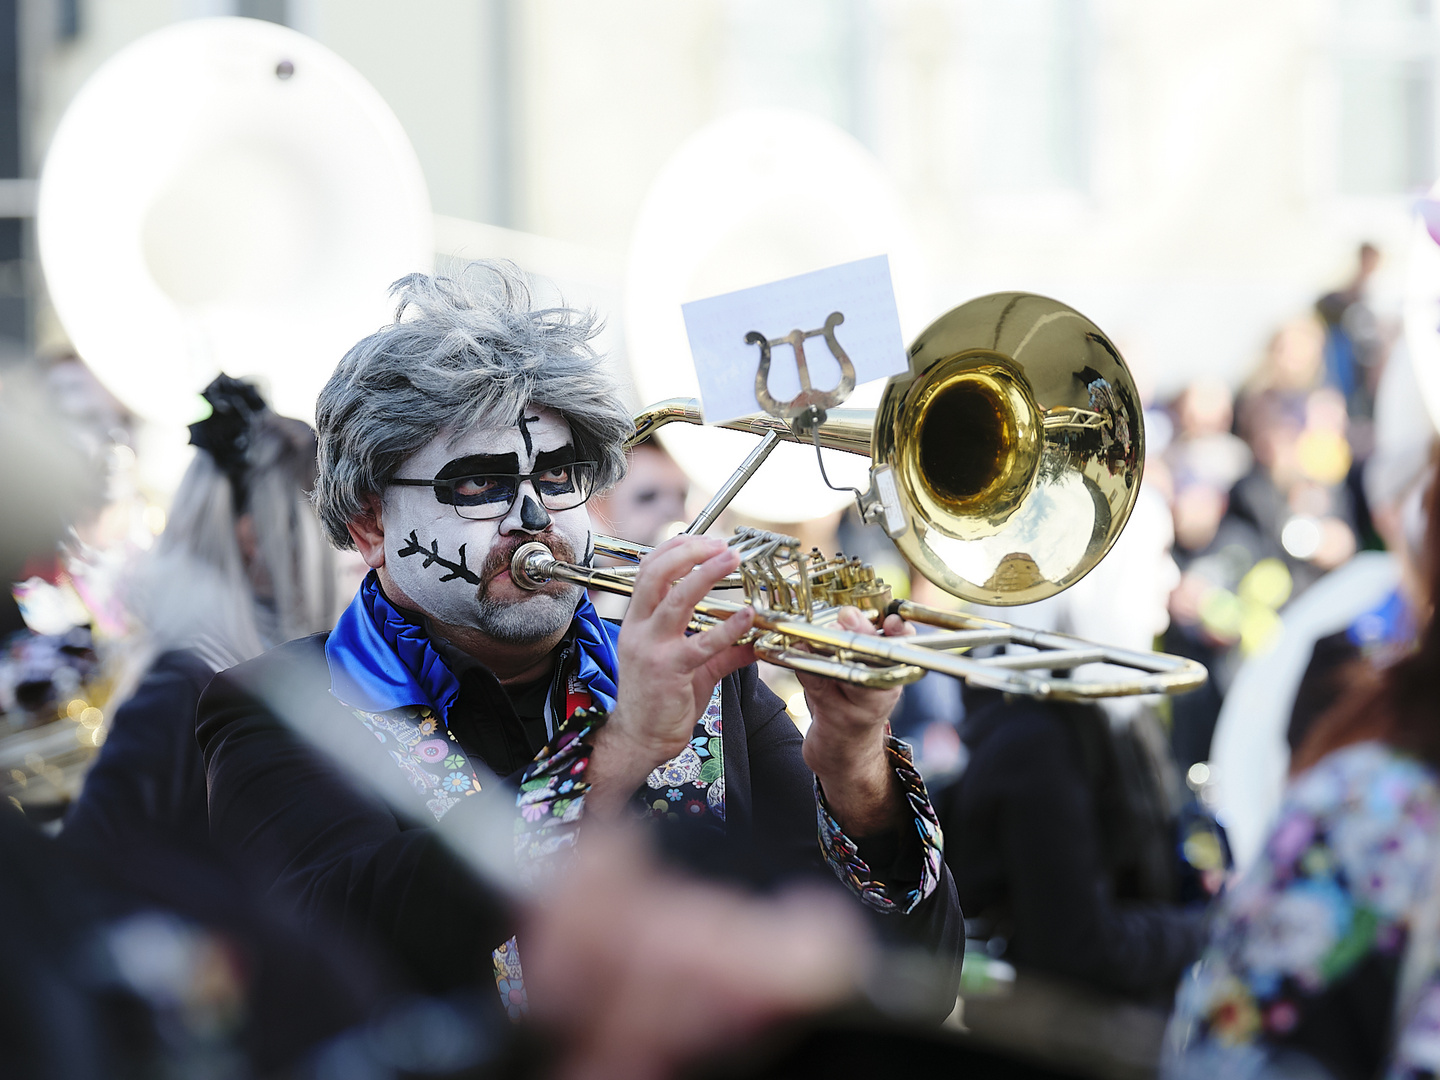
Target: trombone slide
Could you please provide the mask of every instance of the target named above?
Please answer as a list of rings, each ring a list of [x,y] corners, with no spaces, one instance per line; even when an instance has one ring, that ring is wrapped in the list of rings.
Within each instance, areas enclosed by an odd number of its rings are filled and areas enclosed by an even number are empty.
[[[931,670],[1003,692],[1056,700],[1086,701],[1104,697],[1180,693],[1202,685],[1207,675],[1202,665],[1182,657],[1112,648],[1065,635],[1035,631],[904,601],[893,601],[888,608],[909,621],[943,628],[932,640],[857,634],[827,622],[801,618],[754,602],[755,622],[751,640],[758,654],[770,662],[872,688],[903,686]],[[554,579],[627,596],[634,595],[633,574],[572,564],[556,559],[545,545],[534,540],[518,548],[511,559],[511,576],[518,586],[534,590]],[[696,628],[712,625],[744,609],[746,604],[706,597],[695,606]],[[1075,677],[1072,669],[1095,662],[1134,669],[1139,674],[1129,679],[1086,680]],[[1029,645],[1037,652],[982,659],[957,654],[958,650],[1001,644]],[[830,615],[839,609],[830,608],[816,614]]]

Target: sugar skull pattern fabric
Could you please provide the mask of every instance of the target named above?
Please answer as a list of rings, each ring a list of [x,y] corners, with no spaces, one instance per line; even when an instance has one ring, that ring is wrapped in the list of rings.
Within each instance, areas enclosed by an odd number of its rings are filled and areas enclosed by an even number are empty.
[[[720,686],[717,685],[687,747],[676,757],[653,770],[646,780],[648,816],[673,819],[681,816],[696,819],[709,816],[722,825],[725,819],[725,789]]]

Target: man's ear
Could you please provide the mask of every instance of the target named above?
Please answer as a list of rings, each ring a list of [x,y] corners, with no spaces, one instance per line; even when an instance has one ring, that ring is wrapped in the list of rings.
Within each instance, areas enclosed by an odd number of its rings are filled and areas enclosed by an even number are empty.
[[[367,565],[373,569],[380,569],[385,564],[384,531],[380,500],[374,494],[365,498],[365,509],[347,522],[347,529],[359,553]]]

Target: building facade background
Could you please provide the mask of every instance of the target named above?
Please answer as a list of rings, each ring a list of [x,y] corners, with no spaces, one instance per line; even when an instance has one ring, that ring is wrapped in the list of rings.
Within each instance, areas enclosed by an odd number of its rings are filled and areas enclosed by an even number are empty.
[[[1048,293],[1075,305],[1110,331],[1154,391],[1165,392],[1205,373],[1240,382],[1277,325],[1349,275],[1358,243],[1370,239],[1388,256],[1375,284],[1377,308],[1397,313],[1414,203],[1436,177],[1438,26],[1433,0],[1217,0],[1159,5],[1138,0],[766,0],[339,0],[11,0],[17,69],[15,176],[37,176],[49,137],[75,90],[105,59],[141,35],[178,19],[230,13],[281,21],[333,48],[372,82],[399,116],[421,159],[437,215],[544,238],[522,251],[583,265],[601,305],[619,298],[633,226],[652,180],[685,140],[715,118],[756,104],[798,108],[834,122],[872,150],[900,193],[929,270],[931,315],[979,293],[1014,288]],[[63,332],[49,315],[23,218],[13,219],[15,254],[0,251],[0,332],[42,350],[63,344]],[[465,247],[471,255],[493,234],[480,231]]]

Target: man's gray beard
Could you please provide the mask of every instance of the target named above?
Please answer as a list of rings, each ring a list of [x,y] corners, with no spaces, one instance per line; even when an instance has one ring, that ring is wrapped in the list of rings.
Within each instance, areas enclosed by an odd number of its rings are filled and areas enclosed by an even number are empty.
[[[579,603],[582,586],[567,583],[562,591],[536,593],[519,600],[503,603],[484,595],[478,597],[475,618],[475,627],[494,641],[515,645],[531,644],[549,637],[570,624]]]

